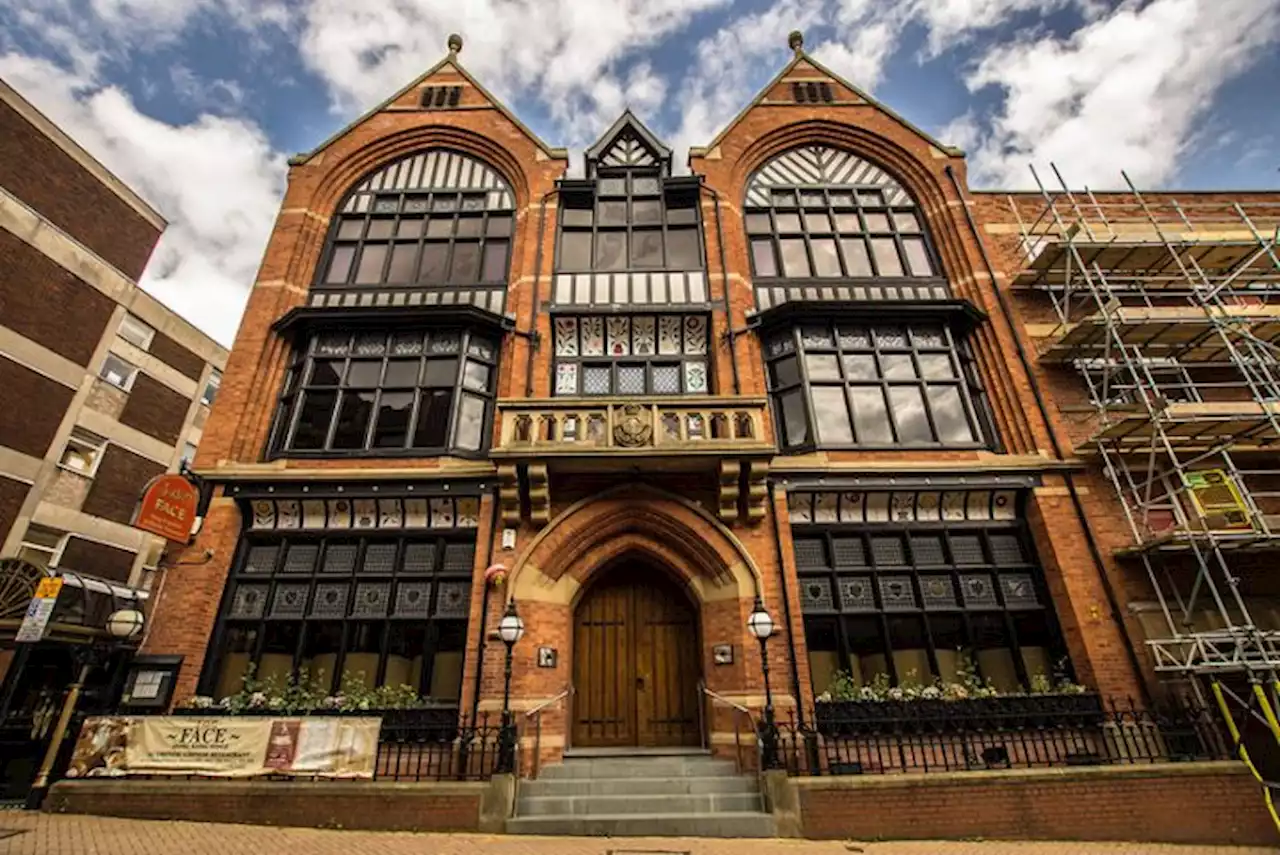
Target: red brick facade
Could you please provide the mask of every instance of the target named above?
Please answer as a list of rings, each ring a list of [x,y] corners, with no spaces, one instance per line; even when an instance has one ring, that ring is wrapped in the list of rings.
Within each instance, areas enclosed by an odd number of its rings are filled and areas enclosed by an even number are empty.
[[[219,403],[204,431],[196,468],[215,488],[201,534],[167,578],[155,608],[146,652],[183,654],[178,701],[213,683],[208,671],[220,652],[210,648],[251,505],[240,486],[271,503],[305,483],[342,485],[353,491],[391,482],[433,490],[480,485],[475,552],[460,704],[492,711],[501,707],[504,647],[493,633],[507,597],[514,595],[528,631],[514,651],[512,707],[525,711],[556,695],[574,679],[574,610],[597,576],[615,557],[638,555],[669,569],[699,609],[699,669],[709,688],[758,710],[765,701],[758,646],[745,627],[754,599],[761,596],[780,628],[770,641],[772,695],[781,715],[813,698],[788,499],[788,477],[816,480],[956,478],[979,486],[1022,477],[1022,513],[1076,679],[1108,696],[1142,696],[1140,633],[1125,610],[1133,583],[1110,556],[1123,541],[1108,485],[1072,455],[1079,426],[1045,401],[1071,394],[1035,366],[1035,345],[1023,327],[1029,307],[1010,297],[1009,279],[1017,271],[1016,236],[985,228],[1008,220],[1000,198],[967,190],[964,160],[802,57],[708,147],[692,151],[688,167],[699,179],[711,326],[711,391],[726,399],[765,399],[769,394],[762,340],[748,329],[758,317],[743,202],[750,179],[769,159],[800,146],[826,146],[856,155],[890,173],[915,201],[953,296],[981,314],[969,341],[999,442],[984,450],[833,450],[762,458],[723,453],[728,469],[678,456],[620,463],[605,450],[573,464],[497,453],[483,458],[278,456],[270,461],[269,433],[291,356],[291,344],[275,325],[287,315],[311,312],[309,297],[337,209],[353,186],[375,170],[412,153],[443,148],[479,159],[506,178],[516,202],[506,308],[513,329],[503,338],[491,446],[496,450],[505,432],[502,401],[552,398],[555,383],[552,319],[559,180],[565,177],[568,156],[536,139],[450,61],[318,149],[293,161],[286,193],[221,386]],[[542,718],[543,761],[554,760],[570,738],[563,705],[554,705]],[[457,109],[418,109],[423,86],[462,86]],[[833,88],[831,104],[794,103],[791,84],[817,79]],[[712,744],[722,748],[733,736],[727,710],[718,706],[706,728]],[[485,587],[483,571],[497,562],[510,572],[504,588]],[[732,644],[732,664],[715,664],[712,647]],[[555,667],[538,667],[538,650],[558,651]],[[776,442],[774,420],[765,419],[763,441]],[[335,495],[316,485],[311,499]]]

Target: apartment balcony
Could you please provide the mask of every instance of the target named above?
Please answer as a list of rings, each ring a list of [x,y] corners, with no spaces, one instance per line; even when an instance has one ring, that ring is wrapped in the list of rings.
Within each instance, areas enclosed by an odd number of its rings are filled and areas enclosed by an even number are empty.
[[[546,495],[549,472],[615,472],[660,467],[662,472],[715,472],[720,484],[720,517],[728,521],[738,518],[740,497],[746,496],[748,518],[763,516],[763,486],[770,459],[776,451],[765,397],[696,396],[654,397],[565,397],[546,399],[506,399],[498,401],[499,438],[490,455],[511,485],[510,513],[518,514],[518,491],[527,490],[532,519],[542,522],[550,500]],[[526,476],[520,480],[518,468],[523,468]]]

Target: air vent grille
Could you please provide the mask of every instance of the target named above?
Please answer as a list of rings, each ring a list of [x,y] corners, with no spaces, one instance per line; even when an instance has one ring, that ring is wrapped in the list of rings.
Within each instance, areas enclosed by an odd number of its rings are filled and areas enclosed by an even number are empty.
[[[831,103],[834,99],[832,87],[827,81],[815,82],[792,82],[792,92],[794,99],[797,103]]]
[[[443,109],[455,107],[459,104],[461,92],[461,86],[435,86],[422,89],[421,106],[427,109]]]

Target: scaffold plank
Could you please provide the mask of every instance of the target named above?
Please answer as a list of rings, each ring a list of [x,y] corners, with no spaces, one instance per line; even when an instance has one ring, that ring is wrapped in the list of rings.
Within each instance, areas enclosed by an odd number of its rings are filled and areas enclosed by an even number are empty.
[[[1240,335],[1246,334],[1259,341],[1280,344],[1280,305],[1232,305],[1207,307],[1189,305],[1154,307],[1112,307],[1067,324],[1060,324],[1047,331],[1042,340],[1048,343],[1039,354],[1041,362],[1059,364],[1080,360],[1104,358],[1119,345],[1139,348],[1145,358],[1175,358],[1186,365],[1229,360],[1230,356],[1226,344],[1218,333],[1221,327]]]
[[[1155,233],[1138,238],[1130,236],[1103,241],[1044,236],[1034,256],[1013,281],[1016,288],[1062,288],[1081,275],[1082,264],[1090,272],[1099,270],[1111,281],[1141,281],[1144,287],[1152,289],[1171,288],[1212,287],[1214,279],[1232,274],[1243,267],[1242,285],[1259,280],[1280,281],[1280,271],[1267,253],[1258,251],[1264,246],[1246,233],[1233,232],[1230,238],[1207,233],[1200,235],[1194,233],[1166,237],[1168,245]],[[1202,273],[1209,281],[1197,281]]]

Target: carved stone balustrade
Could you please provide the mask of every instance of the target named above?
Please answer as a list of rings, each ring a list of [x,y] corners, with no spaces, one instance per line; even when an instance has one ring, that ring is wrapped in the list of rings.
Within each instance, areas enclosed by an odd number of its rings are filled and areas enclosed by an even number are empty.
[[[707,469],[715,471],[720,485],[720,516],[727,520],[738,519],[740,495],[747,498],[747,518],[753,521],[763,517],[763,493],[753,488],[763,483],[769,460],[775,452],[766,399],[755,397],[688,396],[613,398],[506,399],[498,401],[499,439],[491,454],[509,479],[518,479],[517,465],[527,466],[527,482],[546,483],[546,467],[579,471],[604,471],[635,467],[641,458],[660,461],[664,468],[687,470]],[[543,522],[550,496],[543,490],[529,497],[532,516],[535,522]],[[518,502],[504,503],[509,523],[519,515]]]

